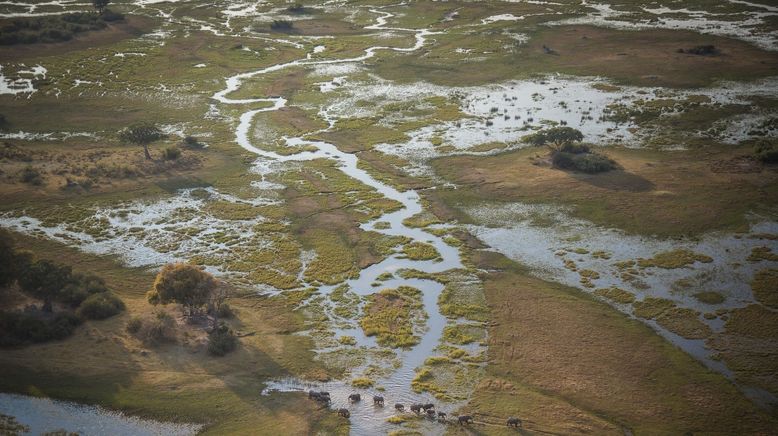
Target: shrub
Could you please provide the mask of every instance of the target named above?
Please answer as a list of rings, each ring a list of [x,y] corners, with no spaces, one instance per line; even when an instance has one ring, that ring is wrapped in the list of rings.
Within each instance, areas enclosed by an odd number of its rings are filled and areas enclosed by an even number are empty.
[[[270,27],[272,30],[281,31],[288,31],[293,29],[293,24],[291,21],[285,20],[275,20],[271,23]]]
[[[300,3],[296,3],[291,6],[290,5],[287,9],[288,12],[297,14],[301,14],[306,12],[306,8],[301,4]]]
[[[40,317],[34,314],[11,312],[0,312],[0,346],[13,346],[44,342],[51,340],[61,340],[71,335],[75,329],[81,322],[79,318],[72,314],[62,313],[50,318]]]
[[[684,53],[697,55],[704,56],[711,56],[719,54],[719,50],[713,45],[699,45],[685,50],[683,49],[679,49],[679,52]]]
[[[778,146],[774,143],[770,141],[766,140],[760,140],[756,145],[754,151],[757,159],[764,163],[778,163]]]
[[[181,155],[181,151],[179,148],[175,147],[166,147],[163,151],[163,158],[166,160],[174,160],[178,159]]]
[[[124,20],[124,15],[120,13],[113,11],[109,9],[105,9],[100,16],[101,19],[106,22],[112,22]]]
[[[31,166],[27,166],[21,171],[20,176],[20,180],[21,182],[38,186],[43,184],[43,178],[40,172],[36,169]]]
[[[237,338],[229,327],[222,323],[209,334],[207,349],[208,353],[215,356],[223,356],[234,350],[237,346],[238,342]]]
[[[40,42],[57,42],[71,40],[75,34],[105,28],[107,19],[116,17],[106,17],[91,13],[84,13],[78,12],[53,16],[33,17],[27,17],[4,21],[0,30],[0,45],[29,44]]]
[[[101,277],[91,274],[75,273],[71,277],[70,282],[62,290],[59,297],[62,301],[74,307],[78,306],[91,295],[105,292],[109,289]]]
[[[162,311],[158,311],[151,317],[141,320],[139,326],[133,325],[138,330],[133,334],[145,344],[150,345],[157,345],[166,342],[171,342],[175,340],[175,320],[166,312]],[[131,320],[134,324],[138,322]],[[128,327],[129,330],[129,322]]]
[[[193,148],[203,148],[203,144],[199,142],[197,138],[193,136],[186,136],[183,140],[182,142],[184,147]]]
[[[610,159],[606,156],[596,153],[582,153],[576,154],[559,151],[552,154],[552,164],[556,167],[561,169],[579,171],[587,173],[596,173],[608,171],[616,168],[615,162]]]
[[[133,316],[127,323],[125,328],[127,332],[131,334],[135,334],[139,332],[143,325],[143,321],[141,317],[137,316]]]
[[[565,143],[560,147],[560,151],[563,152],[575,154],[587,153],[590,152],[590,148],[587,144],[579,143]]]
[[[121,299],[116,296],[111,291],[94,294],[85,299],[81,304],[77,311],[78,316],[87,319],[102,320],[117,314],[124,310],[125,306]]]
[[[217,317],[227,319],[233,318],[235,315],[233,310],[229,305],[228,303],[220,303],[217,308],[216,313]]]

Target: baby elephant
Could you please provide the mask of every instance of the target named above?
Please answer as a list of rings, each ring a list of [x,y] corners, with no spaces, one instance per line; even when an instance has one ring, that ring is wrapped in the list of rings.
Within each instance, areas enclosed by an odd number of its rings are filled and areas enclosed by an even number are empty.
[[[345,418],[349,418],[350,416],[350,411],[344,408],[340,408],[338,411],[338,416],[341,416]]]
[[[404,405],[400,403],[396,403],[394,406],[396,410],[401,412],[404,411]]]
[[[458,417],[458,421],[460,425],[469,424],[473,423],[473,417],[469,415],[463,415]]]
[[[512,417],[507,419],[507,426],[510,427],[518,428],[522,427],[522,423],[520,419],[518,418]]]
[[[381,396],[376,396],[373,396],[374,405],[380,406],[384,406],[384,398]]]
[[[348,397],[350,402],[357,402],[361,401],[361,397],[360,394],[356,393],[358,394],[352,394]]]

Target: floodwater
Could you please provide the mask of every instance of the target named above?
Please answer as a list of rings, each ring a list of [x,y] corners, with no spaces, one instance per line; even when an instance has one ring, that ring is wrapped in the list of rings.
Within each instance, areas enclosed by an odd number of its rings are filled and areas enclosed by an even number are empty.
[[[143,419],[126,415],[99,407],[78,404],[70,402],[13,394],[0,393],[0,414],[16,417],[18,423],[29,427],[29,433],[36,435],[61,430],[76,433],[83,436],[100,436],[104,435],[127,436],[187,436],[197,434],[203,426],[198,424],[191,424],[169,423]]]

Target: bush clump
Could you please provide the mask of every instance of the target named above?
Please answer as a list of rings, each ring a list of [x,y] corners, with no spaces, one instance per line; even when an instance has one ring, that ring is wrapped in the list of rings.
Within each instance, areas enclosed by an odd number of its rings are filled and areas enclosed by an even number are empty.
[[[272,30],[279,31],[289,31],[293,29],[293,24],[291,21],[285,20],[275,20],[271,23],[270,27]]]
[[[697,55],[702,56],[712,56],[716,55],[720,53],[718,49],[713,45],[700,45],[687,49],[679,49],[678,52],[681,53]]]
[[[125,306],[122,300],[109,291],[91,295],[82,302],[77,311],[78,316],[86,319],[99,320],[105,319],[117,314],[124,310]]]
[[[234,311],[228,303],[222,303],[215,309],[215,313],[218,318],[229,319],[233,318],[235,315]]]
[[[19,178],[21,182],[37,186],[43,185],[43,177],[39,170],[31,166],[26,166],[21,172]]]
[[[106,10],[102,15],[91,13],[78,12],[54,16],[34,17],[22,17],[4,21],[0,26],[0,45],[7,45],[60,42],[67,41],[73,38],[76,34],[91,31],[104,29],[107,25],[106,21],[122,20],[123,16]]]
[[[77,273],[73,273],[68,284],[60,291],[59,299],[73,307],[77,307],[85,300],[92,295],[109,291],[105,282],[101,277],[91,274]]]
[[[71,335],[77,326],[81,324],[81,319],[71,313],[60,313],[56,315],[47,317],[37,313],[15,312],[0,312],[0,346],[17,346],[63,339]]]
[[[778,146],[774,143],[770,141],[764,140],[760,140],[756,145],[754,151],[756,158],[762,162],[767,164],[778,163]]]
[[[571,153],[559,151],[552,154],[552,163],[554,167],[567,170],[580,171],[586,173],[597,173],[609,171],[616,168],[615,162],[606,156],[598,153]]]
[[[302,14],[307,12],[307,10],[303,5],[299,3],[295,3],[287,8],[287,11],[291,13],[298,14]]]
[[[199,141],[196,137],[192,136],[187,136],[183,139],[182,143],[184,147],[191,148],[203,148],[204,144]]]
[[[176,323],[172,316],[165,311],[159,310],[150,317],[146,318],[134,318],[129,321],[127,327],[127,331],[143,342],[144,344],[152,346],[167,342],[171,342],[175,341],[176,335]]]
[[[223,356],[236,349],[238,344],[237,338],[229,327],[222,323],[221,324],[210,333],[209,333],[207,349],[208,353],[215,356]]]
[[[134,335],[139,332],[143,325],[143,319],[138,316],[133,316],[127,323],[125,328],[127,332]]]

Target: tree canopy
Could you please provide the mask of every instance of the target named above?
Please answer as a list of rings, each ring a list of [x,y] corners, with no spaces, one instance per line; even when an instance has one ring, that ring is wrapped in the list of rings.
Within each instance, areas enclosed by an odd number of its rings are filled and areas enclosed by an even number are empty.
[[[71,266],[58,265],[48,260],[38,260],[30,265],[23,271],[18,280],[20,286],[23,291],[28,294],[44,301],[43,311],[48,312],[52,312],[52,300],[57,298],[62,290],[70,281],[72,274]]]
[[[152,158],[149,152],[148,145],[165,137],[164,133],[159,128],[152,124],[143,123],[128,127],[119,132],[119,136],[122,141],[125,142],[143,146],[146,159],[152,159]]]
[[[578,130],[571,127],[563,126],[561,127],[555,127],[539,131],[525,138],[525,141],[537,146],[548,145],[558,149],[567,144],[575,142],[579,142],[583,140],[583,134]]]
[[[165,265],[157,275],[151,290],[147,294],[148,301],[152,304],[161,304],[178,303],[183,305],[187,313],[191,314],[208,303],[211,296],[218,286],[217,280],[210,274],[193,265],[181,263]]]

